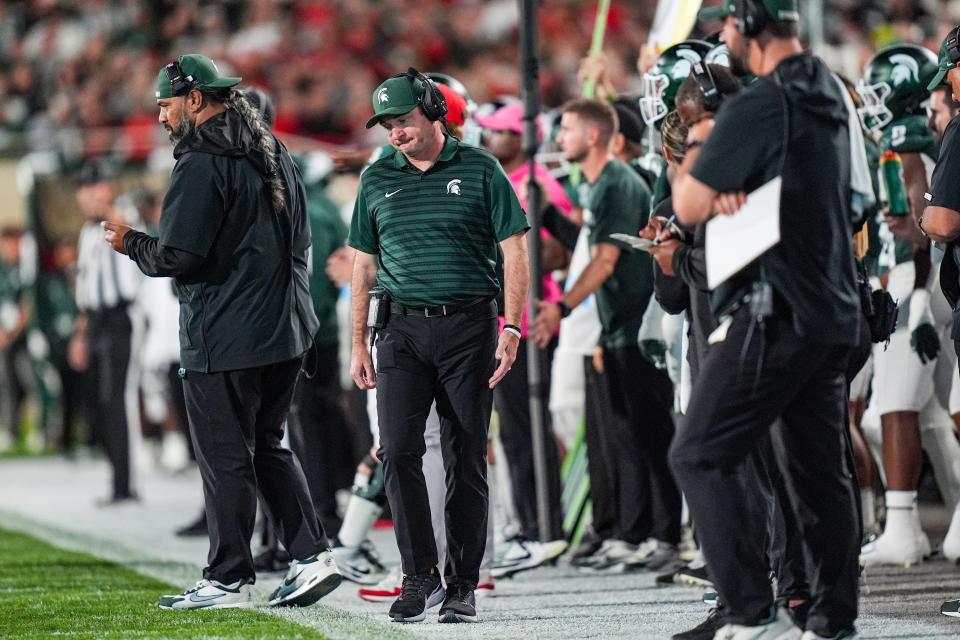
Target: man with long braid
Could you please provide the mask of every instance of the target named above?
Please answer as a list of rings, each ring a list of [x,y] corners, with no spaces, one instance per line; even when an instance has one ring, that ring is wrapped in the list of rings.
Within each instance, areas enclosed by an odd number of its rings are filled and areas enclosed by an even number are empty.
[[[159,72],[156,91],[160,122],[170,134],[176,160],[161,214],[159,239],[120,225],[105,222],[106,240],[116,251],[127,254],[147,276],[174,277],[180,303],[181,376],[183,381],[191,432],[202,477],[211,546],[203,580],[181,594],[161,597],[158,606],[165,609],[253,607],[250,585],[256,580],[250,546],[254,524],[258,489],[264,498],[292,560],[286,577],[270,598],[270,606],[307,606],[339,586],[342,578],[328,551],[328,540],[315,512],[302,469],[292,453],[280,445],[302,359],[318,326],[309,294],[307,264],[311,238],[302,180],[288,153],[246,98],[234,88],[242,79],[222,76],[212,60],[196,54],[182,56]]]

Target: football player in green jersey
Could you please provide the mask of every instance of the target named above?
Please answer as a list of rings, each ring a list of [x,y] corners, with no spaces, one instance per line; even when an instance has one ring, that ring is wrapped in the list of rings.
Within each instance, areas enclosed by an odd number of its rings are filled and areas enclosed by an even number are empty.
[[[864,548],[862,558],[866,564],[913,564],[926,555],[930,544],[920,528],[916,505],[916,491],[922,462],[921,443],[935,436],[941,411],[934,386],[938,354],[943,361],[949,350],[941,350],[941,334],[950,320],[949,307],[944,315],[935,275],[931,277],[931,244],[919,231],[916,222],[922,212],[929,179],[938,154],[938,146],[926,119],[925,104],[929,98],[927,85],[937,70],[937,59],[931,51],[915,45],[895,45],[881,50],[869,61],[858,89],[865,105],[859,111],[866,127],[879,137],[881,157],[880,180],[882,199],[885,203],[885,217],[879,233],[882,246],[876,274],[885,288],[899,301],[905,319],[891,338],[889,349],[875,348],[873,390],[882,429],[883,466],[886,474],[888,518],[885,534]],[[933,428],[921,438],[921,422]],[[927,446],[932,455],[938,446]]]

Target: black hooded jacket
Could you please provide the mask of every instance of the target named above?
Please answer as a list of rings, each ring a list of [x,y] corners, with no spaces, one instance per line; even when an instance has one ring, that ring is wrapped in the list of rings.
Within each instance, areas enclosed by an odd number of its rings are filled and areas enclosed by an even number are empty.
[[[732,287],[748,292],[749,283],[761,276],[769,282],[791,316],[796,332],[816,343],[852,346],[858,344],[860,315],[851,240],[852,226],[848,114],[839,87],[824,62],[806,52],[783,60],[771,75],[764,76],[738,95],[726,101],[720,109],[714,127],[691,171],[692,176],[720,193],[754,190],[778,175],[783,161],[783,177],[780,212],[781,241],[761,256],[747,271],[725,283],[728,296]],[[719,288],[711,296],[724,293]],[[784,138],[788,139],[784,157]]]
[[[175,164],[161,214],[159,239],[134,231],[124,237],[125,250],[147,276],[173,276],[180,303],[180,331],[181,367],[192,371],[214,372],[257,367],[292,359],[305,353],[318,326],[309,293],[308,256],[311,240],[302,179],[286,149],[279,142],[279,172],[286,187],[284,212],[277,214],[271,204],[269,176],[264,156],[247,124],[234,110],[228,110],[206,121],[174,148]]]

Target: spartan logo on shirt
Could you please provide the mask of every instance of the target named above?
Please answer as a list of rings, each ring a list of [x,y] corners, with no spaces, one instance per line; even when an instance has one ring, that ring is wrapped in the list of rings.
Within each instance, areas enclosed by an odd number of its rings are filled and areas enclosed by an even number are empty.
[[[919,65],[917,61],[908,55],[902,54],[898,54],[890,56],[890,61],[894,66],[891,72],[891,82],[895,88],[906,82],[912,81],[919,82]]]
[[[382,88],[377,95],[378,103],[381,104],[389,102],[389,97],[387,93],[387,88]]]
[[[462,181],[459,179],[455,179],[448,182],[446,189],[447,189],[447,194],[461,195],[460,184]]]

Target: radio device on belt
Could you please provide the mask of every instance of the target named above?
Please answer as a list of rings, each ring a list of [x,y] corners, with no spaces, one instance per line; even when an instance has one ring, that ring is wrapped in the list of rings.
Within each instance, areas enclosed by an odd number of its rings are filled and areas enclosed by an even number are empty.
[[[373,347],[376,337],[377,330],[381,329],[385,327],[389,318],[390,310],[390,298],[388,292],[381,288],[375,288],[368,291],[369,303],[367,325],[370,330],[370,348]]]

